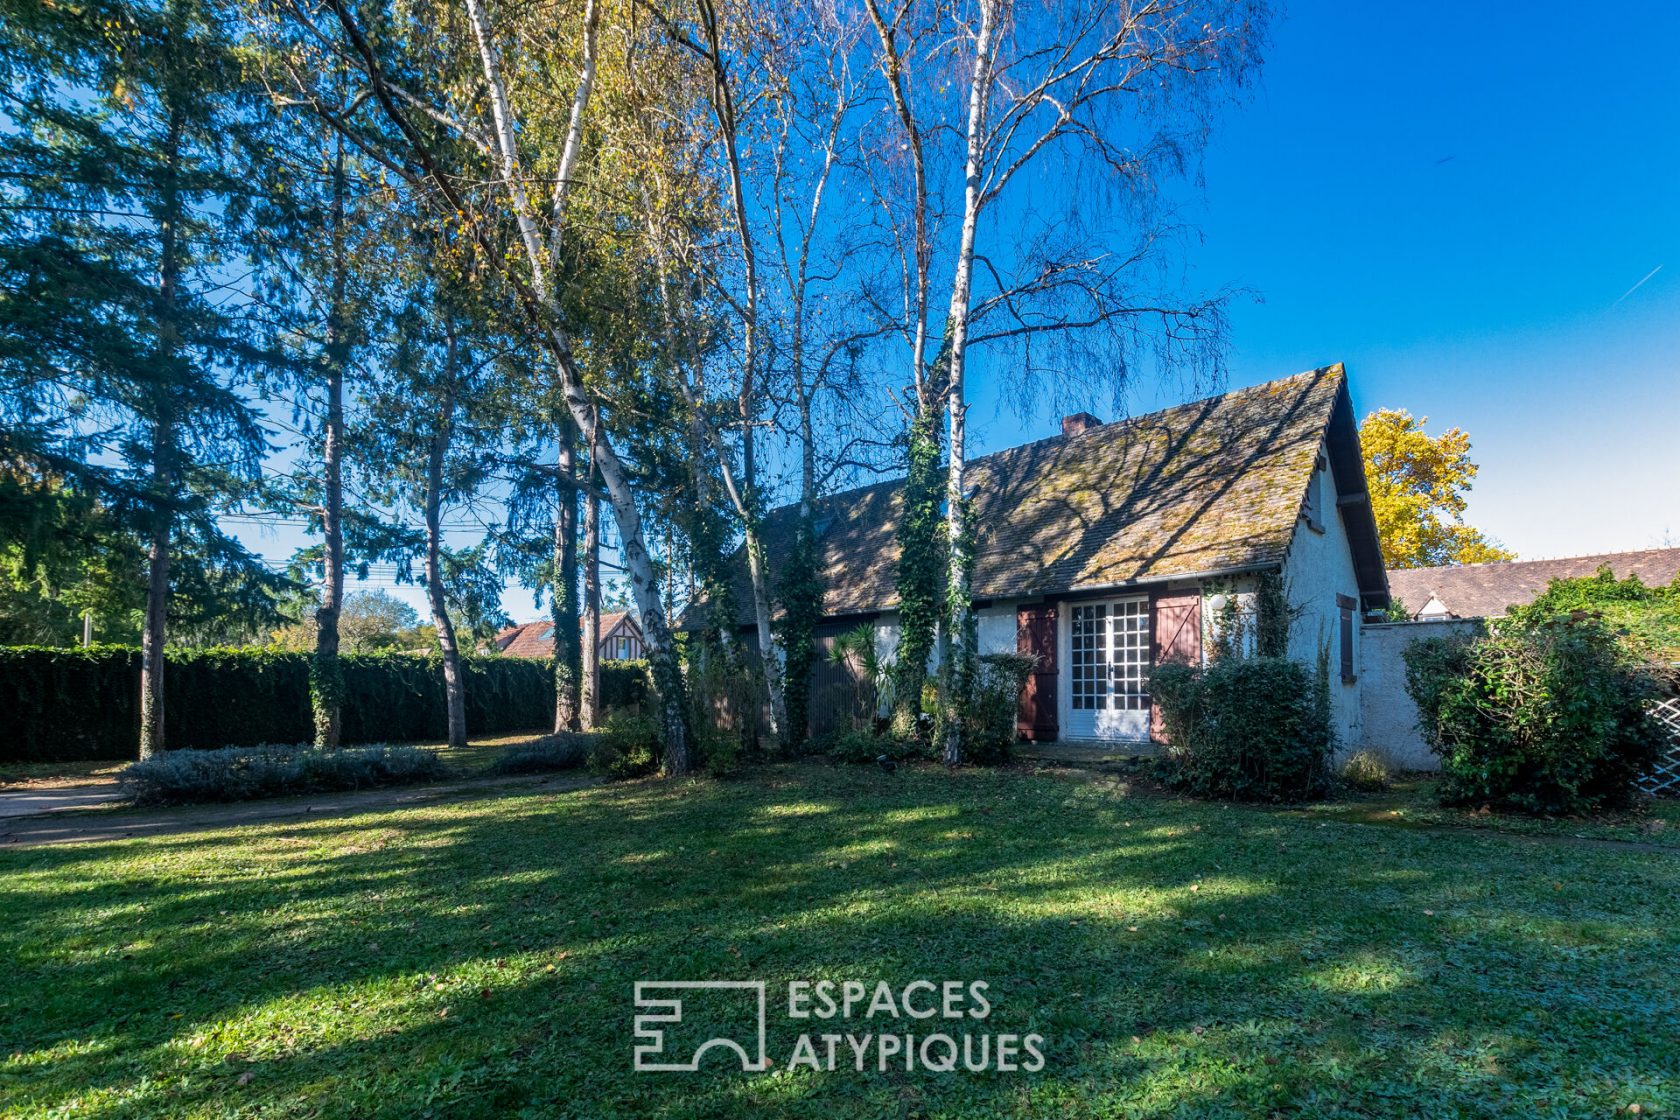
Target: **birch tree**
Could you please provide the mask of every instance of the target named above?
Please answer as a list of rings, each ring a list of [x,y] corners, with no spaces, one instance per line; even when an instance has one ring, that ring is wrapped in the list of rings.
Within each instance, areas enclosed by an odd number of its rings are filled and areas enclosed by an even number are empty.
[[[961,721],[973,687],[976,651],[972,602],[973,536],[966,483],[969,366],[976,347],[988,343],[1014,346],[1025,374],[1038,372],[1030,350],[1037,340],[1056,337],[1109,341],[1088,350],[1107,362],[1106,380],[1117,387],[1130,371],[1128,341],[1153,331],[1161,360],[1206,361],[1217,336],[1218,301],[1183,297],[1149,284],[1160,276],[1147,270],[1163,247],[1160,213],[1151,205],[1164,179],[1187,168],[1205,139],[1212,114],[1256,69],[1267,16],[1260,4],[1217,0],[1084,0],[1046,7],[1010,0],[960,0],[947,4],[909,0],[896,7],[863,0],[876,34],[875,64],[911,167],[909,192],[882,201],[894,225],[909,211],[909,231],[896,238],[909,262],[906,303],[916,417],[924,423],[932,399],[944,405],[946,446],[941,682],[946,763],[961,761]],[[947,276],[938,355],[927,356],[934,272]],[[1027,180],[1052,160],[1063,166],[1054,199],[1037,192],[1026,211]],[[1105,227],[1088,216],[1096,208],[1126,214],[1132,229]]]
[[[623,58],[626,37],[636,33],[609,0],[591,0],[575,15],[467,0],[462,21],[453,9],[426,4],[399,9],[353,8],[344,0],[329,0],[324,13],[290,2],[275,11],[300,53],[285,75],[294,100],[307,105],[408,185],[438,228],[460,230],[499,274],[530,338],[547,353],[557,393],[584,441],[594,449],[594,465],[618,530],[623,565],[639,611],[660,698],[666,772],[685,773],[692,767],[675,652],[633,484],[633,470],[620,454],[612,416],[580,369],[568,293],[581,259],[571,252],[572,209],[598,173],[589,152],[599,152],[600,134],[592,131],[597,81],[604,60]],[[354,76],[354,92],[334,97],[310,65],[322,62]],[[564,73],[570,81],[558,97],[554,78]],[[615,38],[616,50],[602,50],[603,32]]]

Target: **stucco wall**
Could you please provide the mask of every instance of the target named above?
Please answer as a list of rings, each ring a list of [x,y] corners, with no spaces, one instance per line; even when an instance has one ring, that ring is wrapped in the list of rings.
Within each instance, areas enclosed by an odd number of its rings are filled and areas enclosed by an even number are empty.
[[[1328,464],[1320,470],[1321,498],[1319,506],[1322,530],[1313,528],[1304,517],[1298,520],[1284,572],[1285,592],[1291,606],[1301,610],[1291,627],[1289,656],[1315,670],[1321,648],[1328,648],[1333,719],[1341,754],[1347,754],[1362,740],[1360,694],[1366,682],[1343,683],[1340,671],[1340,612],[1336,597],[1338,593],[1358,600],[1359,593],[1351,546],[1334,496],[1337,491]],[[1359,664],[1360,625],[1354,626],[1355,666]]]
[[[1416,727],[1418,713],[1405,688],[1404,649],[1416,640],[1476,630],[1477,623],[1465,620],[1448,620],[1364,625],[1360,653],[1361,737],[1358,745],[1380,752],[1395,769],[1438,770],[1438,761],[1428,749]]]

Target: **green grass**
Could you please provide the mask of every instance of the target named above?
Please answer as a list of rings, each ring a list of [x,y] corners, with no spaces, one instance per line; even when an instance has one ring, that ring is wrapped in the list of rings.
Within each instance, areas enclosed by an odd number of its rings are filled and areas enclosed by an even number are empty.
[[[1592,817],[1558,818],[1486,813],[1440,806],[1436,793],[1435,779],[1411,775],[1384,792],[1367,794],[1344,791],[1340,799],[1313,804],[1306,811],[1325,818],[1441,829],[1476,829],[1510,834],[1585,840],[1609,840],[1680,849],[1680,799],[1643,799],[1629,812]]]
[[[1123,796],[1115,784],[1000,772],[879,771],[809,766],[775,768],[738,782],[637,783],[558,794],[524,792],[352,818],[1,854],[0,1115],[485,1117],[1452,1116],[1610,1116],[1634,1103],[1648,1116],[1680,1109],[1680,861],[1674,855],[1487,834],[1382,828],[1301,814]],[[820,979],[989,981],[993,1010],[984,1030],[1044,1034],[1047,1067],[1037,1074],[783,1070],[796,1030],[782,1015],[776,984]],[[631,988],[637,979],[762,978],[771,982],[771,1073],[633,1074]],[[879,1019],[827,1030],[880,1030]]]

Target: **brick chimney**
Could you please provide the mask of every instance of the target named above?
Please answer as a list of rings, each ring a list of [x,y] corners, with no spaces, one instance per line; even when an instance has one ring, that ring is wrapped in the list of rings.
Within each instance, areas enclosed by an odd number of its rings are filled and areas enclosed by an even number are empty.
[[[1102,426],[1102,422],[1095,416],[1085,412],[1079,412],[1063,417],[1061,424],[1063,436],[1076,435],[1097,427]]]

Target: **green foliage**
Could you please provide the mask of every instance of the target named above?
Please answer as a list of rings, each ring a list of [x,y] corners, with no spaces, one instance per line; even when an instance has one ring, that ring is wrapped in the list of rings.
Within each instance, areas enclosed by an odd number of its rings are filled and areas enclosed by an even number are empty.
[[[689,659],[685,695],[695,760],[698,766],[716,778],[731,774],[748,758],[761,759],[760,719],[765,697],[762,678],[734,658],[724,656],[720,650],[707,648],[702,656]]]
[[[604,711],[649,711],[653,705],[652,683],[649,665],[646,660],[631,660],[602,661],[598,663],[600,685],[599,706]]]
[[[1607,564],[1593,576],[1551,581],[1546,591],[1529,605],[1514,608],[1510,613],[1524,619],[1582,611],[1596,614],[1612,627],[1636,655],[1663,662],[1680,661],[1680,575],[1670,584],[1647,587],[1636,574],[1618,581]]]
[[[1333,745],[1332,729],[1316,693],[1314,677],[1300,663],[1286,658],[1219,659],[1203,669],[1173,662],[1157,666],[1151,677],[1151,692],[1162,713],[1171,745],[1171,783],[1196,796],[1272,802],[1299,801],[1321,797],[1328,791],[1329,760]]]
[[[1378,752],[1368,749],[1361,749],[1348,757],[1342,764],[1339,775],[1343,783],[1360,792],[1377,792],[1388,788],[1391,781],[1390,769],[1385,758]]]
[[[8,713],[8,734],[0,746],[0,757],[7,761],[133,758],[137,739],[139,651],[121,647],[94,647],[90,649],[0,648],[0,709]],[[308,654],[255,649],[171,650],[166,685],[167,735],[174,748],[210,748],[311,740],[313,730],[309,688],[312,657]],[[441,659],[435,655],[375,654],[343,656],[343,743],[442,739],[446,732]],[[468,725],[474,734],[487,735],[551,726],[554,697],[552,676],[542,662],[497,657],[463,658]],[[604,673],[620,699],[638,694],[636,668]]]
[[[516,774],[561,771],[580,768],[586,764],[597,737],[594,733],[569,733],[557,733],[542,737],[522,746],[506,750],[490,767],[490,772],[498,774]]]
[[[944,744],[951,711],[960,721],[961,758],[965,762],[983,765],[1001,764],[1009,760],[1017,734],[1016,723],[1021,692],[1036,663],[1036,657],[1020,654],[988,654],[977,658],[966,698],[953,705],[938,704],[934,706],[933,744]]]
[[[1301,608],[1292,607],[1288,600],[1282,573],[1274,570],[1262,573],[1257,579],[1255,595],[1255,655],[1266,658],[1288,657],[1290,632],[1294,622],[1301,614]]]
[[[661,727],[653,717],[639,714],[616,714],[608,719],[594,739],[588,758],[588,765],[591,771],[613,780],[622,780],[650,775],[660,767]]]
[[[914,717],[913,706],[922,693],[937,626],[941,618],[946,552],[940,505],[943,495],[937,409],[920,408],[910,428],[908,450],[908,473],[903,492],[904,509],[898,525],[900,557],[897,575],[900,629],[894,697],[895,721]]]
[[[857,691],[857,705],[851,717],[855,730],[871,730],[882,705],[896,713],[895,691],[898,680],[895,661],[878,653],[875,626],[865,623],[838,636],[830,649],[829,659],[832,663],[850,668],[861,678],[861,686]]]
[[[928,756],[929,752],[925,744],[889,735],[882,735],[859,729],[836,731],[822,738],[820,745],[823,754],[836,764],[874,764],[883,756],[895,761]]]
[[[1604,621],[1590,614],[1555,615],[1525,610],[1493,623],[1487,635],[1465,639],[1433,639],[1414,643],[1406,652],[1408,690],[1420,712],[1420,731],[1442,762],[1442,804],[1480,806],[1536,814],[1583,814],[1623,808],[1633,800],[1635,779],[1656,761],[1662,740],[1646,708],[1657,687],[1647,671]]]
[[[384,744],[322,751],[306,745],[266,746],[167,751],[128,766],[118,776],[125,794],[141,804],[172,804],[237,801],[288,795],[418,783],[448,777],[450,770],[435,751],[409,746]]]
[[[788,726],[784,735],[784,746],[796,752],[807,736],[810,724],[811,676],[817,655],[815,633],[822,614],[822,583],[817,567],[817,550],[814,526],[809,516],[801,516],[796,527],[794,544],[789,557],[778,574],[778,590],[784,613],[778,625],[785,657],[784,692]]]

